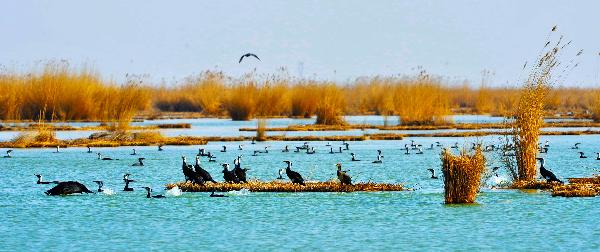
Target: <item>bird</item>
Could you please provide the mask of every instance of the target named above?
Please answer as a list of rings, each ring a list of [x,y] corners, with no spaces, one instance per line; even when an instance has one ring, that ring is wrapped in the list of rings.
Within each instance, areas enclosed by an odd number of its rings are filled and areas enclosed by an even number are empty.
[[[222,148],[221,152],[226,152],[226,146],[222,146],[223,150]]]
[[[429,178],[434,179],[438,179],[437,175],[436,177],[435,174],[435,170],[431,168],[428,168],[430,169],[426,169],[431,172],[431,177]]]
[[[67,181],[65,182],[61,182],[56,185],[56,186],[45,192],[46,195],[54,196],[57,195],[67,195],[77,193],[95,193],[91,191],[86,187],[86,186],[76,181]]]
[[[572,149],[579,149],[579,145],[582,143],[577,142],[579,143],[575,143],[573,147],[570,148]]]
[[[243,150],[243,145],[238,145],[238,150]]]
[[[138,157],[138,162],[132,164],[132,166],[144,166],[143,160],[145,160],[145,158],[141,157],[139,159]]]
[[[352,185],[351,178],[346,172],[347,171],[342,171],[342,166],[341,162],[336,164],[337,168],[337,176],[339,180],[342,185]]]
[[[454,142],[456,143],[452,146],[451,147],[451,148],[458,149],[459,147],[458,146],[458,142]]]
[[[406,155],[410,155],[409,148],[407,147],[405,147],[405,153],[404,154]]]
[[[371,163],[382,163],[382,162],[381,158],[384,157],[380,154],[382,154],[381,150],[377,150],[378,154],[377,155],[377,159]]]
[[[433,150],[434,148],[434,144],[432,143],[430,147],[427,148],[427,150]]]
[[[35,174],[35,175],[37,178],[38,179],[36,183],[39,184],[57,184],[60,182],[58,181],[43,181],[43,178],[41,174]]]
[[[228,197],[227,195],[219,194],[215,194],[215,190],[213,189],[211,192],[210,197]]]
[[[416,149],[419,150],[414,154],[424,154],[421,148],[420,147]]]
[[[235,159],[234,160],[234,167],[233,171],[240,182],[246,183],[247,182],[246,177],[246,171],[250,170],[246,168],[241,168],[241,156],[239,156]]]
[[[101,153],[97,153],[98,157],[98,160],[117,160],[119,159],[115,159],[108,157],[102,157],[102,154]]]
[[[279,177],[276,178],[280,180],[284,178],[282,176],[285,170],[286,169],[279,169],[278,171]]]
[[[209,172],[204,169],[200,166],[200,157],[198,156],[196,156],[196,162],[194,166],[194,170],[197,176],[200,176],[206,183],[206,181],[210,181],[214,183],[217,183],[212,177]]]
[[[540,161],[540,175],[549,182],[558,182],[562,184],[563,182],[557,178],[555,174],[548,170],[544,167],[545,161],[543,158],[535,158]]]
[[[163,145],[159,145],[158,147],[158,151],[163,151],[164,149],[163,150]]]
[[[204,184],[204,180],[203,180],[202,176],[198,175],[192,168],[192,166],[187,164],[185,156],[182,156],[182,170],[186,182],[190,182],[198,184]]]
[[[355,153],[351,153],[351,157],[352,157],[351,161],[359,161],[361,160],[357,159]]]
[[[103,192],[104,190],[102,189],[103,185],[103,181],[92,181],[95,182],[98,186],[97,192]]]
[[[6,153],[6,155],[2,157],[5,158],[12,158],[11,153],[12,155],[13,150],[7,150]]]
[[[123,182],[124,180],[125,184],[123,191],[134,191],[134,189],[130,187],[129,188],[129,183],[135,182],[135,180],[133,180],[129,179],[129,175],[132,175],[128,173],[126,173],[123,177]]]
[[[151,195],[152,189],[149,187],[141,187],[147,191],[146,199],[147,198],[165,198],[165,196],[163,195]]]
[[[137,149],[132,149],[133,152],[129,155],[137,155],[136,150]]]
[[[330,147],[330,151],[329,154],[333,154],[336,152],[333,151],[333,147]]]
[[[243,55],[240,58],[238,63],[241,63],[244,58],[247,57],[254,57],[260,61],[260,58],[255,54],[251,53],[247,53]]]
[[[287,160],[282,162],[284,162],[287,164],[286,173],[286,174],[293,184],[296,184],[305,185],[304,180],[302,177],[298,172],[291,170],[292,162]]]
[[[580,156],[579,158],[587,158],[584,153],[585,152],[579,152]]]
[[[492,171],[496,177],[500,177],[499,176],[497,172],[498,168],[499,169],[501,168],[497,166],[495,167],[494,168],[493,166]]]
[[[200,157],[204,156],[208,156],[208,155],[203,148],[200,148],[198,153],[197,156],[202,156]]]
[[[597,155],[596,160],[600,160],[600,153],[596,153]]]
[[[227,169],[229,168],[229,164],[227,163],[223,163],[221,164],[223,167],[223,174],[225,182],[232,183],[238,183],[240,182],[234,171]]]
[[[90,146],[87,146],[88,151],[86,152],[89,153],[93,153],[93,151],[92,151]]]
[[[345,145],[345,149],[343,150],[349,150],[349,143],[344,142],[343,144]]]
[[[55,147],[56,149],[54,153],[60,153],[60,146],[58,145]]]
[[[285,145],[284,150],[283,148],[282,152],[289,152],[289,146],[287,145]]]
[[[314,147],[309,147],[311,148],[307,149],[306,154],[315,154],[316,152]]]

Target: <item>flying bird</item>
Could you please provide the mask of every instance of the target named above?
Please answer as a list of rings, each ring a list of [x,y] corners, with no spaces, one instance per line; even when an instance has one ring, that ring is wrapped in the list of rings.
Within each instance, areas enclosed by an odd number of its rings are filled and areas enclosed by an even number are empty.
[[[247,57],[254,57],[260,61],[260,58],[256,55],[252,53],[247,53],[243,55],[240,58],[238,63],[241,63],[244,58]]]

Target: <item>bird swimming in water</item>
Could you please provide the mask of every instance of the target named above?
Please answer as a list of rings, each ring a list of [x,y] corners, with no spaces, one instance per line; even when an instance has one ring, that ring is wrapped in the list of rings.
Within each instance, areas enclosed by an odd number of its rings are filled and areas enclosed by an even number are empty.
[[[442,144],[438,141],[435,142],[437,147],[442,147]]]
[[[137,155],[136,150],[137,149],[132,149],[133,152],[129,155]]]
[[[163,150],[163,145],[159,145],[158,147],[158,151],[163,151],[164,149]]]
[[[427,150],[433,150],[434,148],[434,144],[432,143],[430,147],[427,148]]]
[[[329,154],[333,154],[336,152],[333,151],[333,147],[330,147],[330,151]],[[341,148],[341,147],[340,146],[340,148]]]
[[[351,153],[351,158],[352,156],[351,161],[359,161],[361,160],[357,159],[355,153]]]
[[[283,148],[282,152],[289,152],[289,146],[287,145],[285,145],[284,150]]]
[[[223,174],[225,182],[232,183],[240,183],[239,178],[238,178],[233,170],[230,171],[228,168],[229,168],[229,164],[228,163],[224,163],[222,164],[223,168]]]
[[[13,151],[14,150],[7,150],[6,153],[6,155],[2,157],[5,158],[12,158],[12,155],[11,155]]]
[[[54,153],[60,153],[60,146],[58,145],[55,147],[56,149]]]
[[[555,174],[548,170],[544,167],[545,161],[543,158],[535,158],[540,161],[540,175],[549,182],[558,182],[562,184],[564,183],[556,177]]]
[[[99,160],[117,160],[119,159],[115,159],[108,157],[102,157],[102,154],[101,153],[97,153],[98,159]]]
[[[35,174],[36,178],[37,176],[37,182],[35,183],[40,184],[57,184],[60,182],[58,181],[43,181],[43,178],[41,174]]]
[[[286,169],[279,169],[278,171],[279,177],[276,178],[280,180],[284,178],[282,177],[285,170]]]
[[[405,147],[405,153],[404,154],[406,155],[410,155],[409,148],[407,147]]]
[[[209,151],[208,154],[208,158],[209,156],[208,162],[216,162],[215,157],[216,156],[213,156]]]
[[[451,148],[458,149],[459,148],[458,143],[459,142],[454,142],[456,143],[452,146],[451,147]]]
[[[138,162],[132,164],[132,166],[144,166],[143,160],[145,160],[145,158],[141,157],[139,159],[138,157]]]
[[[226,152],[226,146],[225,145],[221,147],[224,148],[220,151],[222,152]]]
[[[67,195],[77,193],[95,193],[86,188],[86,186],[76,181],[67,181],[65,182],[59,182],[56,186],[45,192],[46,195],[54,196],[57,195]]]
[[[414,154],[424,154],[421,148],[420,147],[416,149],[419,150]]]
[[[95,182],[98,186],[97,192],[102,192],[105,190],[101,188],[103,187],[103,181],[92,181]]]
[[[234,160],[234,167],[233,171],[240,182],[247,183],[246,176],[246,171],[250,170],[246,168],[241,168],[241,156],[239,156],[235,159]]]
[[[579,152],[580,156],[579,158],[587,158],[584,153],[585,152]]]
[[[382,163],[381,157],[382,158],[383,158],[381,150],[377,150],[378,154],[377,155],[377,159],[371,163]]]
[[[349,150],[349,143],[345,142],[343,144],[345,145],[345,149],[343,150]]]
[[[291,170],[292,163],[293,162],[285,160],[287,161],[282,161],[285,162],[287,164],[286,173],[286,174],[293,184],[297,184],[306,185],[304,184],[304,180],[302,177],[298,172]]]
[[[252,138],[251,144],[256,144],[255,139],[256,138]]]
[[[255,54],[251,53],[247,53],[243,55],[240,58],[238,63],[241,63],[244,58],[249,57],[253,57],[259,60],[260,62],[260,58]]]
[[[428,169],[427,170],[431,172],[431,177],[429,178],[434,179],[438,179],[438,178],[435,174],[435,170],[430,168]]]
[[[151,195],[152,189],[149,187],[141,187],[147,191],[146,199],[147,198],[165,198],[165,196],[163,195]]]
[[[575,143],[573,147],[570,149],[579,149],[579,145],[582,143],[577,142],[579,143]]]
[[[243,150],[243,145],[238,145],[238,150]]]
[[[128,173],[127,173],[123,176],[123,180],[125,184],[123,191],[134,191],[134,189],[130,187],[129,186],[130,182],[131,183],[136,181],[134,180],[129,179],[129,175],[132,175]]]
[[[346,172],[348,171],[342,171],[342,166],[341,162],[336,164],[337,168],[337,175],[338,179],[342,185],[352,185],[351,178]]]
[[[212,177],[209,172],[204,169],[200,166],[200,157],[198,156],[196,156],[196,162],[194,166],[194,171],[198,177],[199,176],[202,177],[202,178],[204,182],[209,181],[215,183],[217,183]]]
[[[86,152],[89,153],[93,153],[93,151],[92,151],[90,146],[87,146],[88,151]]]
[[[342,153],[342,148],[340,145],[338,152],[336,153]]]
[[[316,152],[314,147],[309,147],[311,148],[307,149],[306,154],[315,154]]]
[[[211,192],[210,197],[228,197],[227,195],[219,194],[215,194],[215,190],[213,189]]]
[[[600,153],[597,152],[596,154],[597,154],[596,160],[600,160]]]

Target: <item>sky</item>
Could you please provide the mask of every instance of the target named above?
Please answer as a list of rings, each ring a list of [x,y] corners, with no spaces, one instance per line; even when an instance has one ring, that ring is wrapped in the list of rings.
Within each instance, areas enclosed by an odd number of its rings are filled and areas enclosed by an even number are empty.
[[[236,77],[254,71],[259,74],[278,73],[283,66],[291,76],[329,80],[346,81],[365,76],[415,75],[422,69],[456,83],[466,80],[479,86],[484,69],[493,73],[487,80],[492,85],[515,85],[523,78],[523,62],[534,60],[545,43],[551,27],[557,24],[559,33],[572,42],[572,52],[566,52],[563,59],[567,61],[581,48],[585,53],[576,59],[579,64],[561,84],[565,86],[598,86],[600,66],[600,28],[600,1],[430,1],[364,1],[342,0],[319,1],[241,0],[205,1],[93,0],[88,1],[72,0],[0,0],[0,64],[9,70],[29,71],[50,60],[66,60],[73,66],[90,66],[108,79],[123,80],[126,74],[145,74],[155,82],[171,83],[206,70],[217,70]],[[238,58],[247,51],[257,54],[262,60],[246,59],[239,65]]]

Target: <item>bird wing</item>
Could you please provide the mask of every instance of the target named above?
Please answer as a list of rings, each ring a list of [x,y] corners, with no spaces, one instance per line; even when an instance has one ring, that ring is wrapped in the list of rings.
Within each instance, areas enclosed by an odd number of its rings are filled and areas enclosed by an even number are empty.
[[[256,58],[260,61],[260,59],[257,55],[253,54],[250,54],[250,56],[252,56]]]
[[[243,59],[246,55],[242,55],[240,58],[238,63],[241,63]]]

